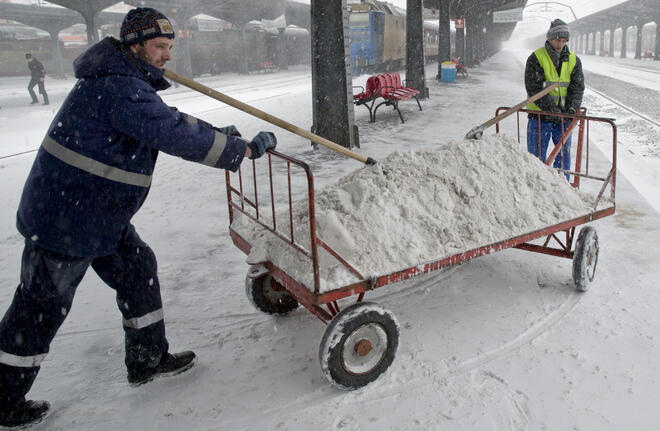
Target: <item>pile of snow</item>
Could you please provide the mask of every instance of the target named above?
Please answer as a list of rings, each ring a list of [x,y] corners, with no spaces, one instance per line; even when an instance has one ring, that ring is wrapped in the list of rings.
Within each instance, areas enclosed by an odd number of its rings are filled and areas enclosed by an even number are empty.
[[[433,149],[394,152],[375,166],[365,166],[340,179],[337,183],[315,192],[317,235],[365,277],[379,276],[497,242],[590,213],[589,206],[561,175],[526,152],[512,139],[498,134],[478,140],[454,141]],[[253,246],[247,263],[270,261],[307,287],[313,288],[313,273],[310,260],[246,217],[239,217],[232,227]],[[354,283],[359,280],[323,248],[319,247],[321,283],[322,292]],[[294,234],[297,241],[310,251],[308,204],[306,200],[294,204]],[[279,230],[288,236],[288,213],[277,216]]]

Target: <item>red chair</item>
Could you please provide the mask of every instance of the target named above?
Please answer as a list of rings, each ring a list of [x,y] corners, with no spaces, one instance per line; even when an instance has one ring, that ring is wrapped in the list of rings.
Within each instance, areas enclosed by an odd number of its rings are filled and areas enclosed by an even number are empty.
[[[357,106],[363,105],[368,109],[370,118],[370,122],[375,121],[373,117],[373,113],[372,109],[376,99],[379,97],[379,82],[377,76],[372,76],[367,79],[366,84],[366,88],[359,86],[352,88],[360,88],[361,92],[353,95],[354,103]]]
[[[406,123],[398,106],[400,100],[408,100],[414,97],[420,110],[422,110],[421,105],[417,97],[419,93],[416,89],[409,87],[402,87],[401,84],[400,75],[396,72],[380,75],[379,78],[380,87],[378,91],[380,95],[384,100],[375,107],[373,111],[373,120],[375,123],[375,119],[377,110],[381,105],[392,106],[398,113],[402,122],[402,123]]]
[[[460,58],[453,58],[450,60],[456,64],[456,73],[464,78],[468,78],[468,69],[466,64],[460,62]]]

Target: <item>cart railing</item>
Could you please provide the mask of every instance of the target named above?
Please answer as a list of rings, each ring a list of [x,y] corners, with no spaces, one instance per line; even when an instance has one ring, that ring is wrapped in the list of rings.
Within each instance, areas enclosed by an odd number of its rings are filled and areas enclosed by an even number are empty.
[[[608,185],[610,186],[610,199],[613,203],[615,199],[616,181],[617,137],[617,126],[612,118],[586,116],[586,108],[581,108],[576,115],[521,109],[513,116],[501,122],[509,121],[515,117],[517,142],[521,144],[521,115],[537,117],[529,120],[541,121],[541,117],[553,117],[559,120],[562,126],[566,128],[560,140],[545,161],[546,165],[551,166],[563,147],[566,141],[573,133],[576,127],[578,128],[577,138],[576,157],[574,163],[574,169],[563,169],[555,168],[560,172],[573,176],[572,186],[579,189],[581,178],[603,182],[593,207],[594,211],[599,205]],[[603,177],[590,174],[590,157],[591,141],[590,132],[594,124],[603,124],[611,127],[611,157],[612,163],[608,172]],[[496,115],[508,109],[508,107],[499,107],[496,111]],[[499,121],[496,125],[496,133],[500,132],[501,125]],[[542,136],[539,132],[539,142]]]
[[[260,199],[261,184],[258,180],[258,161],[254,160],[246,165],[251,166],[251,171],[246,176],[242,165],[236,173],[226,172],[227,199],[228,204],[230,227],[235,219],[235,211],[239,212],[276,236],[298,252],[310,259],[312,265],[314,283],[313,290],[317,295],[320,291],[320,275],[319,268],[318,247],[321,246],[359,279],[365,278],[348,262],[319,237],[316,232],[316,223],[314,189],[314,179],[310,168],[306,163],[276,151],[269,151],[266,158],[267,162],[268,188],[269,199]],[[305,172],[307,180],[306,190],[307,194],[309,215],[310,251],[295,237],[294,230],[292,179],[292,166],[297,166]],[[280,181],[273,181],[273,174],[278,175],[273,168],[273,160],[283,162],[286,167],[286,203],[277,203],[275,197]],[[230,233],[235,244],[248,255],[251,245],[235,231],[230,228]],[[285,207],[289,224],[289,231],[285,233],[278,229],[277,212]],[[246,181],[250,181],[251,191],[246,186]],[[264,209],[269,213],[270,217],[264,217]],[[306,296],[302,291],[299,296]]]

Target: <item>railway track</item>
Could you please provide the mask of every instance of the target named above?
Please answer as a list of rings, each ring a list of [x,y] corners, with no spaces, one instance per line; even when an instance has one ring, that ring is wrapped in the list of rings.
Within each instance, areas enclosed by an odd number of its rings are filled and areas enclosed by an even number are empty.
[[[652,119],[645,115],[640,113],[617,100],[611,97],[600,91],[593,88],[594,87],[587,86],[587,89],[604,98],[621,108],[650,123],[656,126],[660,127],[660,123]]]

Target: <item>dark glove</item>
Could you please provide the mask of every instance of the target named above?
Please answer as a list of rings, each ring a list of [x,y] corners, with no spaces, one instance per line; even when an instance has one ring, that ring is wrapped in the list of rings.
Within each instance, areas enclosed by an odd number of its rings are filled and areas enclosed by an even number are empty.
[[[275,149],[277,142],[275,135],[273,133],[261,131],[247,144],[251,151],[250,159],[256,159],[262,156],[269,149]]]
[[[241,137],[242,135],[234,125],[229,125],[229,126],[217,128],[218,127],[214,127],[215,130],[221,133],[231,136]]]
[[[573,107],[569,107],[566,111],[566,113],[572,115],[576,115],[577,112],[575,108]]]
[[[560,124],[562,120],[562,117],[558,116],[551,116],[553,117],[548,116],[548,119],[554,123],[555,124]],[[551,107],[550,112],[555,114],[559,114],[563,113],[559,106],[555,105]]]

